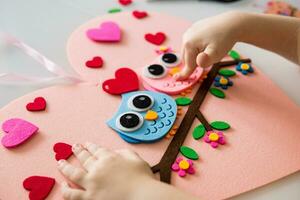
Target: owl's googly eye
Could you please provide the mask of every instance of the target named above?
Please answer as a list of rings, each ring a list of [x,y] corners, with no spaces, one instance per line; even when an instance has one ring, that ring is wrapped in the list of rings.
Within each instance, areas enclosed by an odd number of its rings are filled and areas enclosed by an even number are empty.
[[[166,53],[161,55],[159,61],[160,59],[161,64],[169,68],[175,67],[179,65],[181,61],[179,56],[177,54],[173,53]]]
[[[144,120],[143,121],[143,117],[141,114],[134,112],[127,112],[119,115],[116,119],[116,127],[120,130],[126,132],[132,132],[139,129],[143,124]]]
[[[155,79],[159,79],[165,77],[167,73],[167,69],[162,65],[158,64],[154,64],[147,66],[144,68],[143,75],[149,78]]]
[[[135,95],[130,98],[129,97],[128,103],[128,107],[133,110],[139,112],[145,111],[150,109],[153,105],[154,104],[154,100],[152,96],[149,95],[144,93],[140,93],[140,94]]]

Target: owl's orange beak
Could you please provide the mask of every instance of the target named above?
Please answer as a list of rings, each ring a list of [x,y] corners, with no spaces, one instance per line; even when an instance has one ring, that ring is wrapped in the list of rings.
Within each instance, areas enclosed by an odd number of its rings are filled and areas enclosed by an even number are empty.
[[[180,72],[181,68],[180,70],[180,67],[173,67],[175,68],[171,68],[169,71],[169,74],[172,76]]]
[[[144,120],[153,121],[151,120],[155,120],[159,117],[158,116],[157,112],[156,112],[152,110],[148,110],[144,118],[146,119]]]

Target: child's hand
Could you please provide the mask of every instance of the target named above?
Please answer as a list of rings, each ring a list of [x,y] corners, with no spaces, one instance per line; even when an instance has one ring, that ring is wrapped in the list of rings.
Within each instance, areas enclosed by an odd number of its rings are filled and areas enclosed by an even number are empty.
[[[58,168],[64,176],[77,185],[82,187],[84,189],[76,189],[70,188],[68,184],[64,183],[62,186],[63,197],[68,200],[96,200],[100,199],[111,200],[120,199],[124,200],[131,199],[130,195],[132,195],[151,180],[152,181],[154,177],[148,164],[137,155],[136,153],[129,150],[111,151],[107,149],[99,147],[95,144],[87,143],[84,147],[78,144],[73,146],[73,152],[81,164],[84,170],[70,164],[65,160],[60,160],[58,163]]]
[[[182,80],[187,79],[197,66],[206,67],[210,66],[214,63],[220,61],[224,57],[237,41],[238,34],[241,32],[239,25],[240,22],[243,17],[242,13],[234,12],[229,12],[220,15],[199,21],[193,24],[185,33],[183,37],[183,42],[182,55],[185,65],[184,69],[179,73],[175,75],[175,79]]]

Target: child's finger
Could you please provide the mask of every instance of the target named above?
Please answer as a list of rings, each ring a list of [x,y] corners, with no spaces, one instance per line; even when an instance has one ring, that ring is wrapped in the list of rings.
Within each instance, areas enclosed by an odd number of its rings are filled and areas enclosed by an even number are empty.
[[[95,157],[98,159],[100,159],[104,157],[106,157],[113,154],[113,152],[105,148],[99,147],[98,145],[91,143],[87,142],[85,145],[85,146],[90,153]]]
[[[67,178],[73,182],[81,186],[83,185],[83,180],[86,175],[86,172],[80,168],[75,167],[67,162],[66,160],[59,160],[58,163],[58,168],[61,173]]]
[[[193,72],[197,66],[196,59],[198,52],[196,49],[189,48],[185,48],[184,55],[184,60],[185,65],[181,72],[178,73],[175,78],[178,80],[184,80],[188,78]]]
[[[91,169],[91,168],[96,160],[92,155],[91,153],[90,153],[79,144],[74,144],[76,145],[73,145],[72,149],[75,155],[84,168],[87,170]]]
[[[131,150],[127,149],[120,149],[115,151],[122,156],[124,156],[126,158],[134,160],[141,160],[141,157],[135,152]]]
[[[68,184],[65,182],[62,183],[61,191],[63,195],[63,198],[66,200],[80,200],[84,199],[84,191],[83,191],[76,189],[70,188]]]
[[[210,44],[205,48],[204,52],[203,52],[198,55],[196,60],[198,65],[204,68],[208,67],[217,62],[222,58],[219,54],[216,45],[212,44]]]

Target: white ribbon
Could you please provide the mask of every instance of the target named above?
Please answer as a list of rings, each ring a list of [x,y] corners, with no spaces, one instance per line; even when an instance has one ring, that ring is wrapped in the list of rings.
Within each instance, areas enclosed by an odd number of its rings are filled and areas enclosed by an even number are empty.
[[[41,64],[41,66],[45,68],[46,70],[54,75],[54,77],[40,77],[23,75],[12,73],[0,73],[0,83],[5,84],[10,84],[43,83],[48,82],[56,80],[65,80],[72,83],[77,83],[84,82],[84,80],[78,75],[72,75],[68,73],[61,67],[49,59],[39,52],[23,42],[10,35],[2,33],[3,34],[0,34],[4,40],[7,44],[12,45],[20,49],[21,50],[30,57],[32,58]]]

